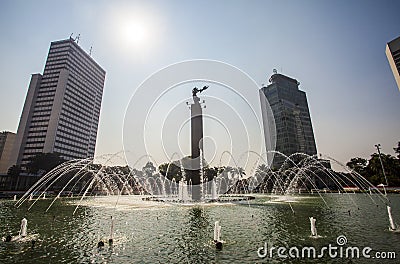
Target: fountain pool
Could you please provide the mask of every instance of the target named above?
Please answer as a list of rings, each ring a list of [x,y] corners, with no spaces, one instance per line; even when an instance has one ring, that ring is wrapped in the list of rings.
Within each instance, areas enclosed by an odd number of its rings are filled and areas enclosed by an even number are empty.
[[[381,204],[377,207],[366,194],[346,194],[329,193],[321,194],[329,206],[325,204],[319,195],[298,195],[291,197],[294,214],[290,208],[286,200],[273,195],[253,194],[257,199],[235,203],[205,203],[193,205],[176,204],[142,201],[143,196],[138,195],[89,197],[81,202],[79,198],[59,198],[46,214],[46,210],[52,199],[41,199],[36,202],[34,210],[27,210],[33,201],[28,201],[16,209],[13,201],[0,200],[0,229],[4,238],[11,231],[15,236],[20,228],[20,222],[23,217],[29,220],[28,234],[35,235],[36,243],[34,248],[27,242],[0,243],[0,263],[7,263],[59,263],[254,263],[267,262],[269,259],[259,259],[256,249],[271,241],[274,245],[309,246],[321,247],[330,244],[336,244],[336,238],[340,235],[346,236],[348,245],[364,247],[368,246],[377,251],[394,251],[400,254],[400,234],[390,232],[386,206]],[[214,226],[216,220],[222,228],[224,245],[222,250],[216,250],[213,242]],[[310,215],[317,219],[318,239],[310,238]],[[400,208],[400,195],[388,194],[393,208]],[[110,247],[107,242],[110,235],[110,216],[113,217],[114,243]],[[344,259],[324,259],[323,263],[342,263]],[[350,260],[354,263],[378,263],[371,260]],[[100,250],[96,246],[99,239],[106,242],[104,248]],[[400,219],[400,212],[393,209],[393,219]],[[320,260],[305,260],[301,262],[321,263]],[[286,263],[298,263],[298,260],[286,260]],[[77,203],[81,204],[73,216]],[[273,259],[272,263],[281,261],[283,259]],[[387,260],[387,263],[396,263],[396,260]]]

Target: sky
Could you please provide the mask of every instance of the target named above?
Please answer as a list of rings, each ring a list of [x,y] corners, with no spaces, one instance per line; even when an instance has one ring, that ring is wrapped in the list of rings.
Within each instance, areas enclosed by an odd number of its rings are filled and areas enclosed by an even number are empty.
[[[247,74],[259,85],[267,84],[273,69],[298,80],[300,84],[300,89],[306,91],[318,152],[345,163],[351,158],[357,156],[367,158],[375,151],[374,144],[381,143],[383,153],[394,154],[393,149],[400,139],[400,92],[396,84],[385,54],[385,44],[400,35],[399,1],[266,1],[41,1],[0,0],[0,30],[2,37],[0,44],[0,70],[1,74],[0,97],[0,131],[6,130],[16,132],[31,74],[42,72],[49,47],[51,41],[63,39],[80,34],[79,45],[87,52],[92,46],[92,56],[107,72],[95,155],[118,152],[123,149],[123,136],[125,112],[132,96],[141,84],[151,76],[169,65],[194,59],[203,59],[220,61],[236,67]]]

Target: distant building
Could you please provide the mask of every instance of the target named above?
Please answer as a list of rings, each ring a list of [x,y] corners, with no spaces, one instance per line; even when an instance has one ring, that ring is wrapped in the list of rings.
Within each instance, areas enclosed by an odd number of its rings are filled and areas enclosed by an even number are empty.
[[[43,75],[38,73],[32,75],[19,125],[13,154],[14,164],[18,164],[24,167],[31,157],[41,153],[58,153],[65,159],[85,158],[94,156],[101,105],[106,72],[77,44],[73,38],[57,41],[51,43],[44,70]]]
[[[269,80],[270,84],[260,89],[261,95],[264,94],[271,108],[275,121],[276,131],[276,135],[265,135],[267,142],[267,137],[271,136],[276,139],[276,150],[288,156],[295,153],[300,152],[310,155],[315,155],[317,153],[313,130],[307,100],[306,95],[304,91],[299,90],[299,83],[297,80],[275,72]],[[279,168],[285,160],[283,156],[276,154],[272,164],[274,168]],[[264,126],[269,125],[265,123],[266,109],[262,109],[264,122]],[[263,96],[260,97],[262,108],[265,108],[265,103],[263,103]],[[264,127],[265,132],[271,131]]]
[[[15,133],[4,131],[5,132],[0,132],[0,174],[7,174],[9,167],[10,167],[15,164],[12,164],[12,152],[16,135]]]
[[[395,79],[399,90],[400,90],[400,37],[397,38],[387,43],[386,48],[386,55],[393,73]]]

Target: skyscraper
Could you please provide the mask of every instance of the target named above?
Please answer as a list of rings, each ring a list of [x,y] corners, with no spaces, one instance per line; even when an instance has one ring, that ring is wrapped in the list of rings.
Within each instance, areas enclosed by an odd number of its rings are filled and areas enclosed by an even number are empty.
[[[59,153],[63,158],[68,159],[94,157],[97,133],[105,76],[106,72],[79,46],[73,38],[57,41],[51,43],[43,74],[32,74],[18,129],[14,150],[14,163],[24,166],[32,156],[42,153]]]
[[[309,155],[313,155],[317,154],[316,146],[314,136],[308,105],[306,95],[304,91],[299,90],[299,82],[294,79],[275,72],[269,80],[270,84],[260,89],[261,97],[261,105],[265,108],[263,100],[267,99],[272,111],[275,121],[276,135],[270,135],[276,139],[276,150],[288,156],[297,152],[305,153]],[[277,168],[281,166],[285,158],[278,154],[274,156],[273,167]],[[267,113],[266,109],[262,109],[263,116]],[[272,131],[265,128],[264,131]],[[263,126],[266,126],[265,121]]]
[[[7,174],[8,170],[13,164],[11,164],[11,160],[12,150],[13,148],[16,135],[15,133],[4,131],[5,132],[0,132],[0,174]]]
[[[400,37],[397,38],[387,43],[386,48],[386,55],[388,59],[391,68],[396,81],[397,85],[400,91]]]

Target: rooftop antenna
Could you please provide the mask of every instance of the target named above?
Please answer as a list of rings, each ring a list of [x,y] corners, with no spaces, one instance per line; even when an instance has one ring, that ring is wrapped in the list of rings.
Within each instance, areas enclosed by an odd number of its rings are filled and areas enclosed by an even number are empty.
[[[79,33],[75,40],[78,45],[80,39],[80,35]]]
[[[92,47],[91,45],[89,52],[90,57],[92,54]]]

